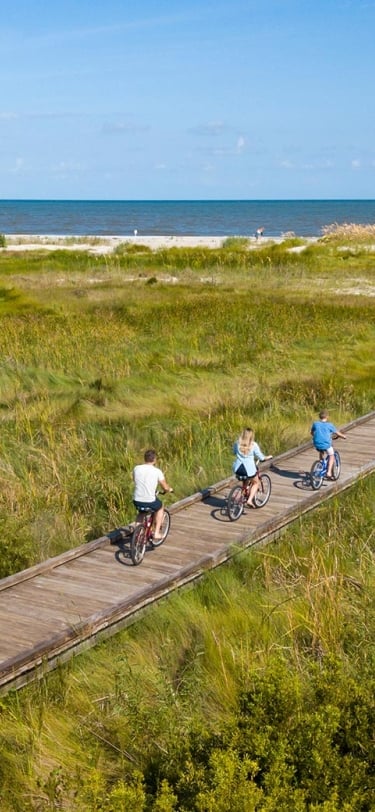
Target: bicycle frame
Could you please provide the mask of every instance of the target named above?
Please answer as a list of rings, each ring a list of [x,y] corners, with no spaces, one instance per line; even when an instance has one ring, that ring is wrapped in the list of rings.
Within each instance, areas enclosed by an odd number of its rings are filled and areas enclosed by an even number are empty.
[[[227,515],[231,521],[237,520],[243,513],[249,497],[254,480],[255,479],[251,477],[244,479],[238,479],[238,483],[232,487],[227,500]],[[259,508],[264,506],[269,500],[271,492],[271,479],[267,473],[263,473],[257,470],[258,480],[258,489],[254,496],[254,507]]]
[[[153,534],[153,523],[155,511],[149,510],[144,510],[138,511],[136,522],[130,542],[130,554],[134,565],[140,564],[143,560],[148,543],[153,547],[158,547],[163,543],[167,536],[170,528],[170,513],[163,507],[164,513],[162,527],[162,533],[161,538],[154,539]]]
[[[135,523],[135,525],[143,525],[149,536],[152,534],[152,530],[154,513],[153,511],[149,511],[143,510],[145,511],[138,511]]]
[[[325,477],[328,475],[329,455],[324,451],[319,451],[319,460],[315,461],[312,466],[310,472],[310,480],[313,490],[318,490],[321,486]],[[339,452],[334,449],[334,460],[332,472],[332,479],[336,481],[339,478],[341,469],[341,461]]]

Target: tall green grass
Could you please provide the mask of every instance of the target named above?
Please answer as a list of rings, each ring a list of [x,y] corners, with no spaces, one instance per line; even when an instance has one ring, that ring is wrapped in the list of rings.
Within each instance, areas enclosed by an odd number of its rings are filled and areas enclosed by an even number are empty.
[[[0,513],[3,528],[0,572],[2,576],[109,531],[133,518],[131,470],[147,446],[154,445],[179,498],[230,474],[232,441],[244,424],[252,423],[263,448],[274,454],[307,439],[312,416],[325,404],[339,424],[374,408],[374,324],[372,299],[325,291],[322,274],[333,260],[332,250],[319,245],[294,255],[284,246],[265,246],[249,252],[238,245],[214,252],[206,250],[171,251],[100,258],[60,251],[47,255],[0,256],[0,357],[0,415],[2,426]],[[178,284],[163,282],[147,285],[148,272],[159,273],[156,268],[169,269],[179,277]],[[366,258],[351,257],[348,264],[373,284]],[[220,264],[224,273],[222,285],[212,285],[210,274]],[[348,265],[333,272],[339,289],[347,278]],[[143,262],[143,276],[129,279],[138,268],[138,262]],[[309,286],[319,277],[321,292]]]
[[[1,444],[0,463],[1,575],[5,575],[102,534],[133,517],[131,471],[146,446],[154,445],[179,498],[231,473],[231,444],[244,424],[252,423],[263,449],[274,454],[308,439],[312,416],[325,405],[339,425],[374,408],[374,267],[370,253],[363,245],[352,251],[318,243],[293,253],[294,245],[255,247],[229,245],[218,251],[119,252],[103,258],[68,252],[0,256],[0,393]],[[59,809],[147,812],[198,810],[319,810],[339,812],[370,810],[373,775],[373,541],[374,477],[299,522],[275,545],[236,556],[229,565],[207,576],[197,588],[175,596],[145,615],[142,622],[20,692],[1,699],[0,786],[2,812],[29,812]],[[347,295],[353,286],[363,290],[359,296]]]
[[[372,476],[296,523],[278,541],[264,548],[239,553],[230,563],[206,575],[197,586],[169,597],[164,603],[149,610],[139,623],[19,692],[2,699],[1,758],[0,778],[4,812],[72,808],[85,812],[97,810],[226,810],[230,801],[235,809],[319,809],[334,812],[370,809],[373,785],[374,663],[374,556],[373,507],[375,480]]]

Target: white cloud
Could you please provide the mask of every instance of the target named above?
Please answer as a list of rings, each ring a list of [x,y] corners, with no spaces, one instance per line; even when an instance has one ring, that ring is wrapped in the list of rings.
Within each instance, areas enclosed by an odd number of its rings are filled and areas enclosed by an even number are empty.
[[[135,124],[131,122],[123,121],[122,122],[112,123],[105,123],[102,128],[102,132],[106,134],[129,134],[143,132],[147,132],[149,129],[149,127]]]
[[[328,169],[332,168],[334,164],[331,160],[326,159],[324,160],[319,160],[311,162],[301,164],[301,168],[303,169],[315,171],[315,170]]]
[[[216,137],[222,135],[226,132],[228,132],[233,128],[230,128],[221,121],[214,121],[199,125],[189,128],[189,132],[199,136],[212,136]]]
[[[61,160],[60,162],[52,166],[51,169],[52,173],[59,177],[67,177],[73,173],[80,173],[85,172],[87,168],[86,165],[80,162],[68,161]]]
[[[203,153],[209,156],[222,157],[229,156],[238,155],[242,154],[245,148],[246,144],[246,140],[244,136],[240,135],[237,139],[235,143],[228,146],[218,146],[199,148],[198,151]],[[232,141],[232,137],[230,140]]]
[[[327,170],[333,168],[334,165],[332,161],[328,159],[317,159],[312,161],[300,162],[295,162],[289,159],[283,159],[279,164],[281,168],[289,170],[297,170],[312,171]]]
[[[54,43],[77,40],[90,37],[105,37],[118,34],[119,35],[138,30],[141,31],[146,29],[153,30],[160,28],[166,28],[178,24],[183,24],[195,18],[194,11],[193,15],[187,11],[183,11],[170,14],[131,19],[114,23],[83,26],[75,28],[67,29],[60,27],[44,32],[39,30],[35,33],[27,34],[27,39],[34,43]]]
[[[240,135],[237,140],[237,146],[236,150],[239,154],[240,153],[244,150],[246,143],[245,138],[241,135]]]
[[[9,169],[10,173],[16,174],[21,173],[25,168],[25,162],[23,158],[19,157],[18,157],[15,162],[14,166]]]

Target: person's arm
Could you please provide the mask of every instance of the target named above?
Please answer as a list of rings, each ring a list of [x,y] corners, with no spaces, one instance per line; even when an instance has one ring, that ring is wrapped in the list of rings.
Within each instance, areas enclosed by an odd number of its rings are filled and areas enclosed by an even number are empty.
[[[331,434],[336,436],[337,437],[342,439],[346,439],[346,435],[345,435],[336,428],[336,426],[331,423],[330,426]]]
[[[265,461],[271,459],[273,455],[264,455],[260,448],[258,444],[254,443],[254,453],[258,460],[261,461]]]
[[[167,483],[165,479],[161,479],[160,481],[159,479],[159,483],[163,489],[164,492],[168,492],[171,493],[173,492],[173,488]]]

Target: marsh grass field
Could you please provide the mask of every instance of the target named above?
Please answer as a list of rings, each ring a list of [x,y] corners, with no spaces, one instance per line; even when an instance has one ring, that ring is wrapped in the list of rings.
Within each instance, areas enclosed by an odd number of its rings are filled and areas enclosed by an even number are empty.
[[[242,240],[231,239],[220,249],[168,249],[156,251],[124,244],[106,256],[63,250],[0,253],[0,385],[1,449],[0,460],[1,578],[107,532],[133,519],[131,471],[147,446],[157,447],[160,462],[179,499],[231,474],[231,444],[244,425],[252,424],[263,450],[275,454],[307,440],[311,421],[324,405],[338,426],[375,408],[375,258],[373,233],[335,228],[311,245],[294,237],[250,249]],[[48,810],[163,812],[191,810],[225,812],[324,810],[330,812],[373,809],[374,714],[373,645],[374,534],[373,529],[374,480],[373,476],[294,525],[281,541],[264,550],[244,553],[206,578],[194,589],[172,597],[128,630],[24,690],[1,699],[0,768],[1,811]]]

